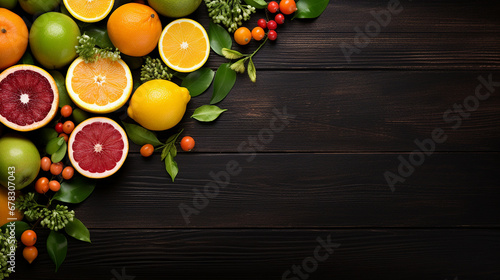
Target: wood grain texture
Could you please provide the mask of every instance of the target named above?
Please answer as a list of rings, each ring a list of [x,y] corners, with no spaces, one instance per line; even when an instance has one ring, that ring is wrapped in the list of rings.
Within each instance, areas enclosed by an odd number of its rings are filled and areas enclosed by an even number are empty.
[[[209,102],[213,90],[191,100],[184,118],[178,127],[185,129],[185,135],[190,135],[196,139],[196,152],[237,152],[239,146],[250,138],[258,138],[260,133],[265,143],[260,143],[263,152],[324,152],[411,151],[416,148],[414,139],[428,139],[435,128],[442,128],[448,136],[446,142],[436,145],[436,151],[500,151],[500,100],[498,94],[500,87],[487,99],[479,102],[479,107],[463,120],[459,128],[453,129],[456,121],[448,122],[443,119],[444,113],[456,104],[462,106],[464,99],[475,94],[475,88],[479,85],[478,76],[482,75],[487,79],[489,72],[433,71],[429,72],[408,71],[290,71],[285,72],[259,71],[257,83],[252,84],[246,76],[240,76],[235,87],[225,100],[217,105],[228,109],[214,123],[202,123],[190,118],[195,109]],[[284,109],[290,116],[286,122],[276,122],[276,127],[287,125],[281,130],[269,135],[270,123],[276,116],[274,108],[283,114]],[[167,139],[173,131],[159,133],[161,139]],[[493,81],[500,81],[500,72],[492,72]],[[457,112],[448,117],[458,117]],[[135,146],[132,151],[138,151],[139,147]]]
[[[398,184],[392,193],[384,177],[385,170],[397,173],[399,162],[397,154],[258,154],[253,161],[250,154],[183,154],[177,156],[180,171],[175,182],[171,182],[158,156],[146,159],[137,154],[131,154],[118,174],[101,182],[90,198],[77,208],[78,217],[91,228],[241,228],[354,227],[469,227],[500,226],[496,215],[499,211],[500,189],[496,170],[500,167],[498,153],[435,154],[430,157],[403,184]],[[219,194],[208,200],[206,207],[200,207],[200,213],[191,215],[187,225],[178,207],[181,202],[194,207],[195,188],[202,193],[207,184],[216,180],[210,174],[226,170],[227,162],[236,161],[242,172],[229,178],[229,184],[224,184],[227,179],[221,177]]]
[[[120,276],[124,267],[127,275],[143,279],[282,279],[283,274],[294,265],[300,265],[305,258],[314,256],[314,251],[318,244],[317,237],[326,240],[330,234],[330,242],[338,245],[324,262],[319,262],[316,271],[310,274],[310,279],[455,279],[495,279],[500,273],[500,232],[488,230],[452,230],[448,229],[430,230],[413,229],[406,230],[256,230],[91,230],[94,243],[90,244],[70,240],[67,258],[57,274],[53,274],[53,265],[47,257],[39,260],[28,268],[26,262],[20,262],[15,279],[119,279],[111,271],[116,270]],[[41,254],[47,256],[43,246],[39,249]],[[320,249],[319,254],[323,255],[327,251]]]

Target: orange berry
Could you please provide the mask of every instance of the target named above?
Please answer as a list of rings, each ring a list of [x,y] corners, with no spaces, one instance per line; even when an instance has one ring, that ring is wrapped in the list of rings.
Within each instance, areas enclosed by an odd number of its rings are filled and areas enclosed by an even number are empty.
[[[37,237],[36,233],[32,230],[25,230],[21,236],[21,240],[24,245],[27,246],[32,246],[36,243],[37,239]]]
[[[74,173],[74,168],[70,166],[68,166],[64,168],[62,172],[62,176],[65,180],[69,180],[73,177]]]
[[[56,176],[60,174],[61,173],[63,168],[63,164],[60,162],[56,163],[52,163],[50,169],[51,174]]]
[[[35,186],[35,191],[41,194],[42,194],[46,193],[49,189],[48,182],[49,184],[49,182],[48,178],[45,177],[41,177],[36,181]]]
[[[44,171],[49,171],[50,169],[51,163],[52,163],[50,158],[48,157],[43,157],[41,160],[41,169]]]
[[[298,9],[294,0],[281,0],[279,6],[280,11],[284,14],[287,15],[289,15],[293,13]]]
[[[195,146],[195,142],[193,138],[189,136],[184,136],[186,137],[183,137],[180,143],[181,147],[183,151],[191,151],[194,147]]]
[[[27,246],[29,247],[25,247],[23,251],[23,256],[30,264],[36,259],[38,255],[38,251],[36,247],[32,246]]]
[[[263,28],[259,27],[255,27],[252,31],[252,37],[257,41],[259,41],[263,39],[265,35],[265,32]]]
[[[69,137],[68,136],[68,135],[64,133],[60,133],[58,137],[63,137],[66,143],[67,142],[68,142]]]
[[[61,187],[60,183],[59,182],[55,180],[51,180],[48,184],[50,190],[54,191],[55,192],[59,191]]]
[[[73,111],[71,106],[69,105],[64,105],[61,109],[61,115],[66,118],[70,117],[72,113],[72,111]]]
[[[143,157],[148,157],[152,155],[154,151],[154,146],[151,144],[146,144],[141,147],[140,152]]]
[[[241,27],[237,29],[234,34],[234,38],[237,43],[241,45],[245,45],[249,43],[251,41],[252,37],[252,35],[249,29],[245,27]]]
[[[75,127],[74,123],[71,121],[66,121],[63,125],[63,132],[69,135],[70,133],[71,135],[71,133]]]

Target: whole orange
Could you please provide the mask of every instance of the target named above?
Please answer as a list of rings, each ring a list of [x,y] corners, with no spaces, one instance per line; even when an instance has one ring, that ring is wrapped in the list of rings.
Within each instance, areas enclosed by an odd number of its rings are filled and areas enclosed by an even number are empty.
[[[153,51],[158,43],[162,30],[162,25],[157,13],[150,7],[146,5],[135,3],[128,3],[117,8],[110,16],[107,24],[107,28],[109,37],[114,46],[118,48],[120,52],[130,56],[144,56]]]
[[[4,69],[17,63],[21,58],[26,50],[28,43],[28,29],[24,21],[16,14],[4,8],[0,8],[0,70]]]

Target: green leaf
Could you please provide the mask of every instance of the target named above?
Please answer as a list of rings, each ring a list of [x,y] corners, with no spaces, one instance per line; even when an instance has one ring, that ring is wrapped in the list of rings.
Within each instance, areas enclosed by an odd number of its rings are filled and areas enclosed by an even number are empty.
[[[57,152],[61,146],[65,143],[65,141],[63,137],[58,137],[52,139],[47,143],[45,151],[46,151],[46,153],[51,155]]]
[[[300,18],[304,19],[311,18],[316,18],[320,16],[327,7],[329,3],[329,0],[301,0],[296,3],[297,6],[297,10],[293,18]]]
[[[222,52],[223,56],[227,59],[233,60],[234,59],[238,59],[244,57],[245,55],[235,50],[224,48],[223,47]]]
[[[177,164],[174,159],[171,153],[168,153],[168,154],[165,159],[165,164],[166,170],[171,177],[173,183],[175,178],[178,173],[178,168]]]
[[[238,73],[243,73],[245,72],[245,68],[244,64],[248,58],[243,58],[232,64],[230,66],[231,69]]]
[[[218,24],[216,24],[211,21],[209,27],[208,35],[209,37],[210,45],[213,51],[217,53],[219,55],[223,56],[222,52],[222,48],[226,48],[230,49],[232,45],[232,40],[230,35],[223,27]]]
[[[244,0],[246,4],[250,5],[258,9],[262,9],[267,8],[268,3],[267,5],[266,1],[262,0]]]
[[[65,232],[70,236],[78,240],[91,243],[90,239],[90,235],[89,231],[83,223],[78,219],[73,217],[73,221],[70,221],[65,227]]]
[[[161,161],[163,161],[166,157],[170,151],[169,145],[165,145],[163,148],[161,155]]]
[[[142,127],[143,126],[128,123],[122,122],[125,128],[127,134],[131,141],[137,145],[142,146],[146,144],[151,144],[156,147],[162,145],[163,145],[163,143],[159,141],[154,132],[152,132]]]
[[[62,161],[62,160],[65,156],[67,151],[67,143],[63,141],[63,143],[60,147],[56,152],[52,154],[51,159],[52,162],[55,163]]]
[[[256,81],[256,69],[254,64],[251,58],[250,59],[248,65],[248,72],[247,70],[250,80],[255,83]]]
[[[75,175],[72,179],[64,181],[61,186],[60,190],[53,196],[53,199],[63,202],[70,203],[79,203],[85,200],[93,191],[95,187],[95,182],[82,176]]]
[[[236,72],[231,69],[229,63],[223,63],[218,69],[215,76],[214,83],[214,90],[213,95],[210,101],[210,104],[215,104],[223,100],[231,90],[234,85],[236,81]]]
[[[11,224],[9,223],[14,223],[15,225],[15,236],[17,240],[20,240],[22,233],[26,230],[31,229],[31,228],[26,222],[20,221],[10,221],[12,222],[8,222],[2,226],[0,228],[2,232],[5,232],[6,228],[7,230],[7,225]]]
[[[170,146],[170,153],[174,159],[177,155],[177,147],[175,146],[175,142],[174,144]]]
[[[214,78],[215,72],[209,68],[204,67],[197,70],[189,74],[182,82],[181,86],[187,88],[189,92],[192,97],[196,97],[206,91],[212,82],[213,78]]]
[[[34,139],[40,146],[41,147],[46,147],[49,141],[53,139],[57,139],[58,135],[58,133],[52,128],[44,127],[35,131],[35,136],[31,139]]]
[[[214,105],[204,105],[196,109],[191,117],[199,121],[204,122],[209,122],[213,121],[218,118],[219,115],[224,112],[228,110],[226,109],[220,109],[218,106]]]
[[[58,269],[63,262],[66,256],[67,252],[67,240],[64,234],[55,231],[51,231],[47,239],[46,245],[47,247],[47,252],[50,258],[56,266],[56,273]]]

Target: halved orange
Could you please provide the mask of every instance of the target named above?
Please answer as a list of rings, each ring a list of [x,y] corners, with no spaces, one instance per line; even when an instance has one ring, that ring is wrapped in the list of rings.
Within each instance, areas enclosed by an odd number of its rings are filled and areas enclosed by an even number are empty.
[[[101,20],[105,18],[110,12],[114,4],[114,0],[63,0],[65,6],[68,10],[71,15],[77,19],[84,22],[96,22]]]
[[[124,105],[127,101],[131,94],[133,86],[133,79],[129,68],[123,60],[112,61],[111,59],[99,59],[95,62],[87,63],[81,58],[77,58],[70,66],[66,78],[66,86],[70,97],[74,103],[84,110],[95,113],[107,113],[115,111]]]
[[[192,72],[202,67],[208,59],[210,51],[210,45],[208,36],[206,31],[201,24],[191,19],[182,18],[173,21],[165,27],[161,35],[158,45],[160,56],[167,66],[179,72]]]

